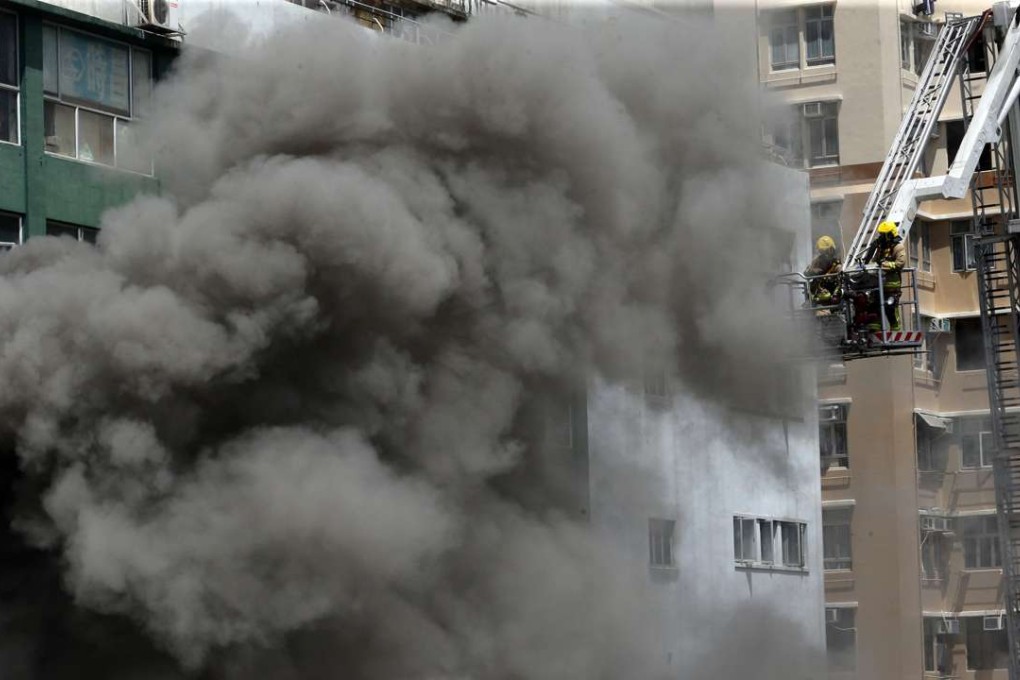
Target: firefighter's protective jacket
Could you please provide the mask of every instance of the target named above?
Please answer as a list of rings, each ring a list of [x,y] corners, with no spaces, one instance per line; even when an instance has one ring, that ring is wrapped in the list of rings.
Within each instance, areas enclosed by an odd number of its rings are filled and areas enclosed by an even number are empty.
[[[901,273],[907,262],[906,249],[900,238],[889,241],[883,241],[879,243],[874,256],[872,262],[879,265],[883,271],[884,288],[899,290],[901,286]]]

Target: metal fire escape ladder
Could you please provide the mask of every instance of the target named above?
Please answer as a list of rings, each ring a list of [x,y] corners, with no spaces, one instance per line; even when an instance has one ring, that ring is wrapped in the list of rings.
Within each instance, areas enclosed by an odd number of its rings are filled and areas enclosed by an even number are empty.
[[[954,79],[974,33],[983,21],[983,17],[968,17],[948,22],[941,31],[919,80],[913,97],[865,206],[861,223],[847,252],[847,264],[855,263],[863,258],[875,234],[878,224],[891,213],[894,201],[904,182],[912,177],[917,169],[940,113],[951,90]],[[901,226],[901,235],[905,238],[909,225]]]
[[[991,417],[996,449],[993,465],[1001,558],[1003,571],[1004,602],[1009,645],[1009,667],[1011,680],[1020,680],[1020,409],[1020,295],[1020,237],[1011,235],[983,239],[977,244],[978,284],[985,351]]]

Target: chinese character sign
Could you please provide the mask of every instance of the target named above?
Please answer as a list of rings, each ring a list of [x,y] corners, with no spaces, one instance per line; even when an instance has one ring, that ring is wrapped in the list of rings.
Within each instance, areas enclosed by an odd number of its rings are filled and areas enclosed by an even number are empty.
[[[127,47],[63,29],[60,34],[60,89],[62,98],[76,100],[89,105],[126,114],[130,114],[129,79],[129,51]]]

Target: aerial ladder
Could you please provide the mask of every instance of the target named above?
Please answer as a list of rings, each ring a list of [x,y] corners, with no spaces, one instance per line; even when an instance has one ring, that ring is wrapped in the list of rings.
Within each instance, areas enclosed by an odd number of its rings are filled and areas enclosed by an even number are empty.
[[[842,272],[818,277],[799,276],[808,310],[819,326],[839,331],[828,336],[845,360],[920,351],[925,331],[921,327],[914,280],[904,278],[901,317],[907,330],[891,331],[883,306],[883,271],[868,260],[883,221],[896,224],[901,239],[907,239],[921,202],[934,199],[959,199],[971,193],[974,231],[982,235],[975,244],[979,300],[988,379],[989,403],[996,451],[993,464],[1011,680],[1020,680],[1020,221],[1017,214],[1016,168],[1020,166],[1020,77],[1020,9],[1015,1],[998,3],[977,17],[947,17],[864,209],[860,226],[845,254]],[[959,81],[966,129],[962,142],[945,175],[922,176],[924,151],[955,81]],[[975,94],[976,75],[969,72],[968,50],[983,37],[990,70],[980,95]],[[840,293],[824,304],[812,304],[812,289],[822,282]],[[977,170],[983,153],[992,159],[991,169]]]

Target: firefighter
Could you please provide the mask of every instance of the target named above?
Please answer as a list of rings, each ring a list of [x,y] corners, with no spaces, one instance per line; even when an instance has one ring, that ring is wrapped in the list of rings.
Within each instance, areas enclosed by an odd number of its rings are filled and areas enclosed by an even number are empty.
[[[876,240],[872,245],[873,253],[870,262],[879,266],[882,271],[883,281],[883,294],[885,302],[885,315],[888,322],[889,330],[901,330],[899,302],[901,293],[902,271],[906,263],[906,250],[898,233],[898,226],[892,221],[884,221],[879,225]],[[881,330],[880,324],[872,324],[872,330]]]
[[[816,255],[804,272],[804,276],[813,278],[809,283],[809,290],[812,304],[820,306],[826,306],[837,304],[840,298],[839,273],[842,269],[841,263],[837,256],[835,241],[830,236],[824,235],[817,240],[816,247]]]

